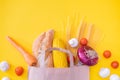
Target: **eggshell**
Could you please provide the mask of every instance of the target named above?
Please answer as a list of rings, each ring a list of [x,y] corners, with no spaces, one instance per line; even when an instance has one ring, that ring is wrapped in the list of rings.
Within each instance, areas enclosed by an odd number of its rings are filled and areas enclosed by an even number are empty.
[[[9,68],[10,67],[8,62],[6,61],[2,61],[0,64],[0,70],[4,72],[6,72]]]
[[[10,80],[10,78],[8,77],[3,77],[2,80]]]
[[[68,42],[71,47],[73,47],[73,48],[78,46],[78,40],[75,38],[73,38],[68,41]]]
[[[113,74],[110,76],[110,80],[120,80],[120,78],[117,74]]]
[[[100,77],[105,78],[109,76],[110,74],[110,69],[106,68],[101,68],[99,73]]]

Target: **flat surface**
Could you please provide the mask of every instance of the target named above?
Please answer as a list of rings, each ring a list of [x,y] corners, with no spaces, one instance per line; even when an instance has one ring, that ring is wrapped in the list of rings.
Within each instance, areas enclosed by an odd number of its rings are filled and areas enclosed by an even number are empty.
[[[90,41],[90,46],[92,46],[98,52],[99,56],[99,62],[96,66],[90,67],[90,80],[106,80],[110,77],[104,79],[100,78],[98,74],[99,71],[101,67],[106,67],[110,68],[111,72],[112,73],[110,74],[115,73],[120,75],[120,67],[117,69],[112,69],[110,65],[110,63],[114,60],[119,60],[120,56],[119,52],[120,48],[120,4],[119,6],[120,2],[119,0],[58,0],[60,1],[54,0],[42,0],[44,1],[36,0],[0,0],[0,62],[4,60],[8,61],[10,63],[11,67],[9,71],[7,72],[1,72],[0,70],[0,79],[4,76],[8,76],[13,80],[27,80],[27,69],[28,67],[20,53],[12,46],[8,42],[5,37],[8,35],[12,37],[23,46],[31,53],[32,53],[32,44],[34,40],[40,33],[49,29],[52,28],[56,30],[56,34],[59,34],[55,37],[65,39],[66,37],[65,35],[64,37],[65,31],[67,16],[70,16],[71,23],[74,22],[74,25],[72,25],[72,37],[75,37],[78,21],[84,16],[85,16],[85,20],[88,24],[93,23],[94,23],[96,32],[91,35],[95,35],[94,36]],[[24,67],[25,70],[23,75],[19,77],[17,76],[16,75],[14,71],[15,67],[19,66],[19,65]],[[105,59],[102,55],[103,51],[105,50],[107,49],[111,50],[113,56],[109,59]]]

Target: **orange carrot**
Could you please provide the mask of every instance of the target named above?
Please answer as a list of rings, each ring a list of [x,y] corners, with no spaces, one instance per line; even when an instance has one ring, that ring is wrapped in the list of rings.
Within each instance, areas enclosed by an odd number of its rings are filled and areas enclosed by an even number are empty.
[[[17,43],[10,37],[8,35],[7,39],[17,50],[21,53],[28,65],[33,66],[35,66],[37,63],[37,59],[33,56],[31,55],[26,51]]]

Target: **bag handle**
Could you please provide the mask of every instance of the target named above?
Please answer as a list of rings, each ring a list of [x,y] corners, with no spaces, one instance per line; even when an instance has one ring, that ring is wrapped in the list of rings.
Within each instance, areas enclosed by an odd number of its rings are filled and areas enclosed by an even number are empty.
[[[60,51],[65,53],[69,55],[70,57],[70,67],[73,67],[74,66],[73,55],[71,51],[69,50],[67,50],[62,48],[52,47],[54,48],[49,48],[44,52],[50,52],[54,50]]]

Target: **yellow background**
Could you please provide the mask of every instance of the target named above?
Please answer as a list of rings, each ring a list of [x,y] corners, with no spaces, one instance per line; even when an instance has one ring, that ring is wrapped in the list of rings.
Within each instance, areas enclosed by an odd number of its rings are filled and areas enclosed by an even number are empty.
[[[12,46],[8,42],[5,37],[8,35],[12,37],[23,46],[31,53],[32,53],[32,44],[35,38],[42,32],[47,30],[51,28],[55,29],[58,34],[57,38],[58,37],[64,39],[65,37],[66,36],[62,36],[65,32],[64,28],[66,24],[67,16],[70,16],[71,23],[74,22],[74,25],[72,25],[73,30],[72,34],[72,38],[76,34],[74,33],[77,29],[76,25],[79,23],[73,21],[78,21],[84,16],[85,16],[85,20],[88,24],[93,23],[94,23],[97,36],[93,37],[94,42],[91,39],[91,46],[96,49],[99,55],[99,63],[96,65],[90,68],[90,80],[110,80],[107,78],[103,79],[99,77],[98,73],[101,67],[106,67],[110,68],[111,72],[111,74],[115,73],[119,75],[120,77],[120,67],[117,69],[112,69],[110,65],[111,61],[116,60],[118,61],[120,58],[120,51],[119,53],[120,47],[120,0],[0,0],[0,62],[4,60],[5,60],[9,62],[11,66],[10,70],[6,72],[1,72],[0,70],[0,79],[4,76],[8,76],[13,80],[27,80],[27,67],[28,67],[23,58],[17,50]],[[23,75],[19,77],[15,75],[14,68],[18,66],[23,66],[25,70]],[[109,59],[105,59],[102,55],[103,51],[105,50],[107,49],[111,50],[113,56]]]

